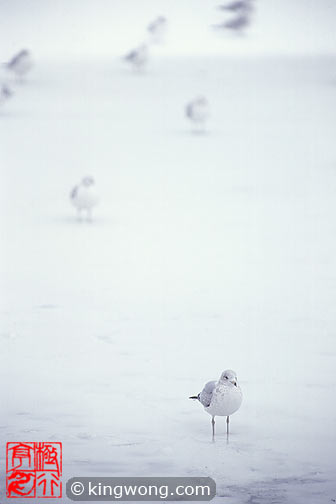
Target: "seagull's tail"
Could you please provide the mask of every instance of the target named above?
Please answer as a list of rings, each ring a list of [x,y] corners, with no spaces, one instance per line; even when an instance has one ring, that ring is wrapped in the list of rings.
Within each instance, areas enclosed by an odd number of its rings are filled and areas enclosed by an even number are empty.
[[[198,400],[199,400],[199,395],[195,395],[197,396],[190,396],[189,399]]]

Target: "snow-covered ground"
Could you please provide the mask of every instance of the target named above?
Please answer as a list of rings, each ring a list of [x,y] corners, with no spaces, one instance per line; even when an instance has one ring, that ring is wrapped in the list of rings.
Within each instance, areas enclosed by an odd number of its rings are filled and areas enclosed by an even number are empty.
[[[16,86],[16,95],[0,111],[1,218],[0,445],[8,441],[63,441],[65,479],[77,475],[213,476],[219,493],[214,502],[264,504],[330,503],[336,496],[334,468],[336,360],[335,327],[336,276],[335,233],[336,149],[335,134],[336,61],[329,58],[162,58],[156,56],[143,74],[135,74],[116,59],[67,63],[38,62],[26,84]],[[230,444],[226,443],[224,419],[217,419],[217,442],[211,443],[211,420],[199,404],[187,399],[211,379],[216,379],[225,368],[236,369],[244,395],[243,407],[232,417]],[[101,200],[92,224],[77,222],[68,198],[71,189],[86,174],[94,175]],[[206,134],[193,134],[183,115],[184,103],[201,93],[208,97],[212,112]],[[1,473],[4,477],[4,449],[0,453]]]

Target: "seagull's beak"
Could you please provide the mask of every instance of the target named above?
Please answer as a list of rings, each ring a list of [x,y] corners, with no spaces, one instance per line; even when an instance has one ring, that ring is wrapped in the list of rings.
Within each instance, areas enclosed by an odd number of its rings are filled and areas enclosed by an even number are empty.
[[[237,381],[235,380],[231,380],[231,383],[235,386],[237,386]]]

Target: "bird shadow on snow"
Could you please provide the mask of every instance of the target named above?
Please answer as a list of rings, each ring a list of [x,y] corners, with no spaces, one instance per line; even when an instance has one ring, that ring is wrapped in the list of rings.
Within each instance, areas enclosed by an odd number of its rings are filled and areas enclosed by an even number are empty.
[[[56,216],[49,219],[55,224],[72,226],[73,228],[100,227],[115,225],[117,221],[111,218],[93,217],[92,220],[83,219],[79,219],[75,216]]]
[[[173,135],[181,137],[181,136],[198,139],[199,138],[216,138],[219,136],[221,136],[219,131],[215,130],[202,130],[180,129],[171,129],[170,132]]]
[[[111,345],[116,344],[116,335],[118,335],[117,331],[114,336],[112,335],[98,335],[94,336],[94,340]]]
[[[134,70],[127,68],[122,67],[124,68],[119,68],[119,72],[114,72],[114,77],[117,73],[123,77],[130,78],[130,79],[139,78],[151,77],[156,74],[147,69],[138,70]]]
[[[34,308],[38,310],[55,310],[60,308],[60,306],[55,304],[49,303],[42,303],[44,304],[36,305]]]
[[[0,110],[0,122],[2,118],[3,118],[7,120],[12,119],[16,119],[20,120],[24,118],[31,118],[32,116],[33,115],[26,111],[22,111],[18,110],[17,111],[9,110]]]

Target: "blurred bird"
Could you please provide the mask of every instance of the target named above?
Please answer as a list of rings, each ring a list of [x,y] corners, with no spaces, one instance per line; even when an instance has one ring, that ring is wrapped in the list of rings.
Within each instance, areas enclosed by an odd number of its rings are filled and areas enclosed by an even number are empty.
[[[236,373],[231,370],[226,370],[221,375],[218,381],[211,381],[206,384],[203,389],[198,395],[189,397],[189,399],[198,400],[204,407],[205,411],[212,416],[212,435],[214,440],[215,434],[215,416],[226,416],[227,432],[227,440],[229,436],[229,417],[240,408],[242,401],[242,391],[238,384]]]
[[[219,10],[227,10],[233,12],[237,12],[242,13],[240,12],[245,11],[250,12],[253,8],[252,4],[252,0],[239,0],[231,3],[218,6]]]
[[[221,5],[218,7],[219,9],[231,12],[235,14],[235,16],[229,20],[215,26],[216,28],[227,29],[234,31],[238,34],[242,34],[244,30],[250,23],[254,8],[253,4],[253,0],[238,0],[230,3]]]
[[[205,124],[210,114],[210,110],[209,105],[207,99],[203,96],[199,96],[192,101],[186,105],[185,110],[186,117],[199,127],[199,131],[204,131]]]
[[[73,189],[70,194],[70,200],[77,210],[78,214],[78,219],[81,220],[82,215],[82,211],[86,212],[86,219],[91,222],[92,218],[92,211],[93,207],[97,205],[99,200],[94,187],[95,182],[92,176],[85,176],[82,180],[80,184],[76,185]]]
[[[147,30],[149,32],[150,36],[150,41],[153,43],[162,43],[167,29],[167,19],[163,16],[159,16],[153,21],[148,25]]]
[[[0,105],[4,103],[10,98],[12,97],[13,93],[13,92],[10,87],[6,84],[0,84]]]
[[[148,58],[148,49],[146,45],[142,44],[137,48],[131,51],[127,54],[124,57],[125,60],[133,65],[134,69],[138,70],[142,70],[145,66],[147,64]]]
[[[8,62],[6,64],[7,69],[13,73],[18,80],[23,80],[24,76],[32,69],[33,63],[31,55],[29,51],[24,49],[18,53]]]

